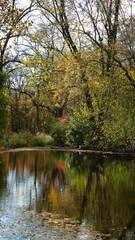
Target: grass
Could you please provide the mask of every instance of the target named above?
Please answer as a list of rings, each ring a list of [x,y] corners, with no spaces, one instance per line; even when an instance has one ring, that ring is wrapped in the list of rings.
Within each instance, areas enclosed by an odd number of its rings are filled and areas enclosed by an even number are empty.
[[[21,147],[37,147],[39,146],[44,147],[49,146],[53,144],[53,141],[50,135],[49,135],[42,133],[33,134],[28,132],[20,132],[18,133],[13,133],[5,134],[0,137],[0,149],[6,148],[10,148],[12,147],[16,148]]]

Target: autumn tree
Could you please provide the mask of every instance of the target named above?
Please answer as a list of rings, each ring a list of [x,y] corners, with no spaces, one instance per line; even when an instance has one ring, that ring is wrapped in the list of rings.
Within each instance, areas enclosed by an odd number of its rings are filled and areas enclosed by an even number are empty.
[[[1,35],[0,40],[0,71],[2,72],[7,65],[11,62],[15,62],[19,60],[18,55],[12,56],[12,51],[15,43],[17,42],[13,42],[13,39],[15,39],[21,36],[25,35],[26,32],[30,23],[27,18],[26,16],[32,11],[33,3],[33,2],[27,7],[23,9],[24,8],[19,8],[19,7],[16,0],[9,0],[7,1],[1,1],[0,6],[0,25],[1,29],[0,31]]]
[[[80,29],[87,38],[96,46],[101,50],[101,58],[103,74],[104,74],[106,70],[107,75],[111,69],[115,68],[116,65],[122,69],[130,83],[135,88],[135,81],[134,77],[130,72],[129,68],[125,64],[125,63],[119,54],[120,49],[119,46],[119,35],[121,31],[121,35],[123,34],[121,30],[124,27],[123,26],[122,21],[126,22],[127,17],[124,12],[129,12],[131,5],[123,0],[115,0],[117,1],[111,0],[107,1],[103,0],[100,1],[98,0],[95,1],[91,0],[88,1],[84,1],[78,4],[74,2],[80,24]],[[81,13],[87,20],[87,24],[82,21]],[[132,26],[132,21],[130,15],[128,15],[129,20]]]
[[[0,3],[0,76],[1,74],[0,81],[0,85],[3,87],[7,78],[4,77],[6,73],[4,73],[4,71],[9,72],[13,71],[16,67],[15,68],[15,63],[20,63],[19,54],[18,52],[15,54],[14,48],[17,42],[17,39],[25,34],[30,23],[30,21],[28,21],[27,16],[32,10],[33,6],[33,1],[28,7],[24,8],[20,8],[17,1],[15,0],[8,0],[6,1],[2,0]],[[14,66],[10,64],[13,62]]]
[[[71,27],[70,21],[67,14],[68,10],[67,5],[67,1],[63,0],[57,1],[58,0],[52,1],[47,1],[47,3],[44,1],[39,1],[37,0],[37,3],[42,12],[42,13],[49,21],[53,26],[56,26],[68,47],[71,53],[78,62],[80,65],[80,71],[81,69],[80,76],[81,81],[82,79],[83,87],[83,92],[85,96],[86,100],[87,106],[90,112],[93,113],[94,109],[93,110],[92,97],[90,90],[88,86],[88,80],[85,73],[85,68],[86,64],[83,61],[82,56],[81,58],[81,53],[76,43],[70,30],[70,25]]]
[[[119,40],[122,18],[122,14],[124,10],[124,1],[118,0],[111,0],[107,1],[103,0],[99,1],[99,0],[94,1],[92,0],[82,2],[66,0],[44,1],[45,0],[40,1],[36,0],[37,4],[42,13],[45,18],[45,23],[54,27],[59,33],[59,38],[63,38],[66,45],[65,49],[69,49],[71,54],[78,63],[80,69],[79,72],[78,78],[81,82],[80,87],[83,91],[88,110],[89,110],[91,123],[93,126],[93,130],[98,136],[102,135],[102,130],[104,122],[109,114],[109,106],[103,105],[111,92],[111,96],[117,94],[117,85],[120,87],[122,80],[128,87],[127,79],[134,89],[134,75],[126,65],[121,56],[121,44]],[[93,73],[94,61],[98,63],[96,66],[98,70]],[[93,87],[93,78],[97,85],[102,87]],[[124,79],[122,79],[118,73],[119,71]],[[103,84],[105,84],[109,88],[104,88]],[[87,56],[89,55],[93,56],[93,59]],[[115,80],[119,75],[118,81]],[[97,57],[94,56],[97,51]],[[101,97],[101,92],[103,93]],[[103,107],[106,106],[106,109]]]
[[[0,131],[4,129],[6,126],[8,114],[8,112],[6,108],[8,101],[8,100],[5,88],[4,89],[4,84],[8,77],[8,75],[4,72],[0,72]]]
[[[120,45],[120,54],[121,58],[125,65],[128,70],[129,68],[129,71],[133,71],[134,70],[135,62],[135,49],[134,45],[135,39],[135,21],[133,16],[129,17],[131,18],[123,19],[123,21],[121,23],[120,29],[119,36],[118,40]]]
[[[69,93],[66,83],[65,78],[65,67],[62,63],[65,57],[62,58],[61,54],[50,45],[50,43],[45,42],[45,33],[40,32],[40,35],[35,35],[29,36],[33,45],[31,49],[31,56],[26,56],[23,62],[23,68],[25,68],[27,72],[27,77],[26,75],[24,83],[22,89],[18,89],[18,91],[25,94],[29,96],[36,110],[36,115],[37,129],[39,129],[41,112],[46,111],[50,114],[56,119],[63,116],[64,109],[65,109],[68,101],[68,97]],[[43,38],[41,38],[41,34],[43,34]],[[36,41],[36,45],[34,45],[34,41]]]
[[[68,113],[75,119],[69,123],[71,128],[76,120],[75,115],[80,115],[76,129],[85,122],[83,118],[88,117],[88,125],[91,127],[86,129],[87,133],[83,143],[90,141],[95,145],[100,147],[104,145],[109,146],[111,140],[114,146],[118,144],[127,144],[133,136],[134,129],[133,125],[134,111],[134,88],[135,84],[134,79],[134,37],[132,34],[134,30],[133,24],[134,20],[129,14],[125,15],[124,8],[125,1],[119,0],[90,0],[81,2],[72,0],[36,0],[37,7],[41,12],[44,21],[37,26],[33,31],[27,32],[24,44],[21,48],[23,55],[22,67],[18,70],[18,74],[23,75],[23,80],[22,85],[15,84],[15,78],[13,78],[14,86],[9,85],[16,90],[12,96],[16,97],[13,107],[19,115],[19,120],[13,122],[21,125],[22,122],[20,116],[24,116],[25,109],[30,118],[34,120],[35,131],[39,131],[43,129],[49,114],[56,119]],[[12,31],[9,39],[5,37],[2,41],[7,41],[2,63],[4,68],[20,60],[18,56],[9,58],[8,47],[11,40],[24,34],[27,29],[27,22],[24,15]],[[29,104],[31,99],[30,110],[32,114],[30,116],[23,104],[27,102]],[[18,14],[11,14],[10,18],[19,16],[24,12],[19,10]],[[17,100],[21,105],[18,109]],[[17,25],[22,32],[18,32]]]

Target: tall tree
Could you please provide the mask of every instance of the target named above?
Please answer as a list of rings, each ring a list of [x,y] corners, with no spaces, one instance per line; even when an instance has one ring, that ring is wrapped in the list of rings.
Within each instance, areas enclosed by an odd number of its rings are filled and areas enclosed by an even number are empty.
[[[123,61],[123,58],[120,58],[119,51],[120,51],[119,47],[119,43],[118,39],[123,20],[123,16],[126,21],[127,17],[122,13],[126,11],[131,7],[127,1],[126,4],[124,0],[98,0],[94,1],[93,0],[85,1],[78,4],[74,2],[78,17],[80,25],[80,30],[89,40],[93,42],[93,44],[101,49],[101,58],[103,66],[103,71],[106,68],[107,75],[110,71],[116,64],[123,70],[127,78],[132,86],[135,87],[135,80],[134,76],[130,73],[130,69],[125,65],[125,61]],[[81,14],[87,18],[87,21],[83,22]],[[107,59],[105,58],[103,52],[107,57]],[[128,18],[130,18],[129,12]]]
[[[4,86],[5,81],[7,80],[8,76],[5,72],[0,72],[0,130],[4,129],[6,126],[7,122],[8,112],[6,108],[8,101],[5,91]]]
[[[33,0],[31,3],[28,7],[24,8],[20,8],[17,4],[17,0],[10,0],[6,1],[2,0],[0,3],[0,72],[2,72],[7,65],[11,62],[15,62],[19,60],[17,55],[16,54],[13,58],[12,55],[13,46],[17,43],[12,41],[17,38],[21,36],[22,36],[26,33],[28,28],[29,22],[26,16],[32,11],[33,5]]]
[[[17,41],[13,41],[19,38],[17,37],[23,36],[27,30],[29,23],[27,16],[32,10],[33,6],[34,6],[32,1],[28,7],[24,8],[20,8],[17,1],[15,0],[9,0],[5,1],[4,0],[0,1],[0,78],[1,94],[3,94],[4,88],[3,88],[5,83],[7,79],[5,75],[4,71],[11,71],[9,69],[7,70],[9,64],[12,63],[20,62],[19,57],[18,59],[18,54],[15,55],[13,54],[14,50],[14,45],[15,47]],[[3,113],[5,108],[6,101],[5,101],[3,106],[2,100],[0,104],[1,105],[0,108],[1,108]],[[0,119],[1,122],[3,122],[3,114],[1,114]]]
[[[53,26],[56,26],[59,31],[64,39],[67,45],[74,57],[78,62],[80,65],[80,77],[82,81],[83,85],[83,90],[86,100],[87,106],[90,112],[93,114],[94,111],[92,101],[92,95],[90,89],[89,90],[88,80],[85,73],[85,63],[82,58],[78,47],[76,44],[72,34],[70,30],[70,21],[68,17],[67,10],[67,2],[66,0],[62,0],[58,1],[59,0],[50,1],[50,0],[46,2],[47,1],[42,0],[42,1],[37,0],[37,3],[41,10],[42,10],[42,14],[50,21]]]

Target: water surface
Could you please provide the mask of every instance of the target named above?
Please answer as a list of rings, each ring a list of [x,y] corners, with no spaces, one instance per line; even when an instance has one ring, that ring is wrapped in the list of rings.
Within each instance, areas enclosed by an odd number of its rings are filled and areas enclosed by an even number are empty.
[[[107,234],[111,234],[111,236],[120,239],[121,235],[126,227],[126,234],[124,240],[135,240],[135,163],[134,159],[127,159],[120,157],[103,156],[90,154],[82,154],[65,152],[49,151],[25,151],[23,152],[9,152],[0,154],[0,210],[3,212],[5,208],[6,214],[1,216],[1,221],[13,221],[14,215],[18,214],[18,209],[23,210],[34,211],[38,213],[47,212],[55,214],[61,214],[66,217],[79,220],[80,224],[83,224],[89,226],[94,230]]]

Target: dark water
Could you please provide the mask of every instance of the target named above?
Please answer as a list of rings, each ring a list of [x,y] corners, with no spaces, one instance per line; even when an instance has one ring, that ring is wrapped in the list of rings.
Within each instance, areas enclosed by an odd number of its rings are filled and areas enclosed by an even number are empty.
[[[39,213],[46,211],[52,213],[61,214],[74,219],[78,219],[81,223],[89,225],[95,230],[108,234],[118,239],[133,240],[135,239],[135,159],[128,159],[95,155],[64,152],[46,151],[28,151],[26,152],[9,152],[0,154],[0,211],[16,209],[20,209],[33,210]],[[121,237],[125,227],[127,228],[125,236]],[[7,215],[5,220],[8,221]]]

